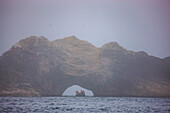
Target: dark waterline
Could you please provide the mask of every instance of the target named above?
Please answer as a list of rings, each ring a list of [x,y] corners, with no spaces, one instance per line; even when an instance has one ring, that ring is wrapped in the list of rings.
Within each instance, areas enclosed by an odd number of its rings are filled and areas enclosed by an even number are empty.
[[[155,98],[135,97],[0,97],[0,111],[1,113],[10,112],[15,112],[13,113],[20,112],[48,112],[52,113],[73,112],[81,113],[96,112],[127,112],[131,113],[136,112],[147,112],[169,113],[170,111],[170,98]]]

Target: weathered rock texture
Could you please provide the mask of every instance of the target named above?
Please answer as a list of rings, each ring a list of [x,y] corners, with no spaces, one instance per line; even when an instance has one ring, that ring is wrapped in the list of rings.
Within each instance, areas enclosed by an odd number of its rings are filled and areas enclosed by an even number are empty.
[[[155,96],[170,97],[170,57],[163,59],[158,58],[151,56],[144,52],[137,52],[129,51],[122,47],[116,42],[111,42],[104,45],[100,48],[94,46],[88,42],[77,39],[75,36],[67,37],[63,39],[59,39],[54,41],[49,41],[43,37],[38,37],[32,36],[18,42],[8,51],[3,54],[0,58],[0,96],[47,96],[62,95],[65,89],[70,86],[76,84],[88,89],[92,90],[95,96]]]

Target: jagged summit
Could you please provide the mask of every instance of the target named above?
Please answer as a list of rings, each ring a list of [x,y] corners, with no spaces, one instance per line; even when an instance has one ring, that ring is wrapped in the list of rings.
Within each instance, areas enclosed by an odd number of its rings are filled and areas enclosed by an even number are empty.
[[[35,36],[32,36],[28,37],[24,39],[21,40],[14,45],[13,46],[12,48],[19,48],[31,46],[37,46],[38,44],[42,44],[50,42],[48,40],[48,39],[42,36],[39,37]]]
[[[96,48],[95,46],[87,41],[81,40],[76,37],[77,36],[72,35],[72,36],[65,37],[61,39],[57,39],[53,41],[49,41],[48,39],[43,36],[38,37],[36,36],[31,36],[21,40],[15,44],[14,43],[13,48],[22,47],[25,45],[33,45],[33,43],[35,47],[36,43],[50,43],[50,44],[58,46],[59,45],[63,45],[63,46],[68,44],[71,45],[76,46],[80,45],[83,46],[87,46],[87,45],[91,47],[95,47]],[[115,49],[125,49],[116,42],[110,42],[105,44],[100,48]]]
[[[64,41],[62,40],[67,41],[72,41],[79,40],[79,41],[81,40],[76,37],[77,36],[71,35],[73,36],[69,36],[59,39],[55,39],[57,40],[51,41],[54,43],[60,41]]]
[[[39,36],[30,36],[26,38],[21,40],[22,41],[26,41],[24,42],[29,41],[47,41],[45,42],[50,41],[48,39],[43,36],[37,37]],[[20,42],[20,41],[19,40],[19,42]]]
[[[105,44],[104,43],[103,47],[107,46],[110,47],[121,46],[116,42],[110,42]]]
[[[105,49],[110,49],[115,50],[128,51],[126,49],[121,46],[116,42],[110,42],[105,44],[100,48]]]
[[[87,41],[81,40],[77,38],[77,37],[73,35],[74,36],[69,36],[62,39],[59,39],[52,41],[52,44],[57,46],[58,45],[64,46],[65,45],[71,45],[69,46],[73,45],[71,46],[84,47],[85,46],[86,48],[87,45],[91,47],[96,47]]]
[[[148,56],[148,54],[147,53],[143,51],[140,51],[136,53],[140,56]]]
[[[76,36],[72,35],[73,36],[69,36],[62,39],[64,40],[71,40],[69,41],[79,40]]]

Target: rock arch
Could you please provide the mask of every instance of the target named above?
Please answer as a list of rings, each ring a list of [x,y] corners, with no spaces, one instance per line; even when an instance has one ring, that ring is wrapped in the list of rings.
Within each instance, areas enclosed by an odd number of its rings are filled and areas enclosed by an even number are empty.
[[[75,96],[75,91],[80,91],[81,90],[85,91],[85,96],[94,96],[93,92],[92,91],[79,86],[80,85],[73,85],[69,87],[63,92],[62,96]]]

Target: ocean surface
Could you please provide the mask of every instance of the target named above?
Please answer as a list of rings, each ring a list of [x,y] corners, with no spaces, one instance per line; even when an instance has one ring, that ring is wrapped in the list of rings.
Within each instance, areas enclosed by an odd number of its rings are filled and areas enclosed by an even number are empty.
[[[128,113],[139,113],[137,112],[146,113],[152,113],[156,112],[161,113],[170,113],[170,98],[150,98],[120,97],[0,97],[0,113],[12,112],[13,113],[23,113],[21,112],[29,113],[33,112],[40,113],[67,113],[86,113],[91,112],[102,113],[108,113],[110,112],[115,113],[119,112]]]

